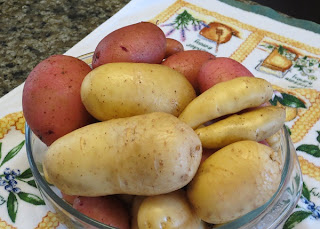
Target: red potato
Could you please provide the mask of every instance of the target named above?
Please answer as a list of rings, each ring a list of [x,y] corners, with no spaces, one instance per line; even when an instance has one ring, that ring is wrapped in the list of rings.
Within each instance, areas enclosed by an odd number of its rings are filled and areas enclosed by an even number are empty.
[[[245,67],[240,63],[230,58],[223,57],[219,57],[212,60],[208,61],[204,64],[203,65],[199,72],[198,79],[198,81],[201,94],[202,93],[217,83],[233,79],[237,77],[244,76],[253,76],[253,74]]]
[[[25,82],[23,93],[22,101],[24,117],[33,132],[48,146],[62,136],[74,130],[93,122],[94,120],[87,111],[82,103],[80,96],[80,89],[83,79],[92,69],[84,62],[74,57],[62,55],[54,55],[39,63],[31,72]]]
[[[85,215],[98,221],[105,224],[121,229],[130,229],[130,222],[129,211],[123,202],[114,196],[105,196],[103,197],[79,197],[74,200],[73,207]]]
[[[93,58],[92,66],[95,68],[103,64],[117,62],[123,62],[146,63],[158,64],[161,63],[165,55],[166,49],[166,39],[165,35],[161,29],[157,25],[147,22],[141,22],[136,24],[135,24],[124,27],[114,31],[102,39],[97,46],[94,53]]]
[[[166,38],[166,47],[165,58],[167,58],[172,55],[179,52],[184,51],[184,48],[182,44],[178,41],[174,39],[168,38]]]
[[[74,201],[78,196],[70,195],[64,194],[66,193],[61,192],[62,196],[63,199],[67,202],[72,205]]]
[[[215,56],[210,53],[204,51],[198,50],[189,50],[180,52],[177,53],[172,55],[165,60],[162,64],[167,66],[183,74],[189,81],[197,92],[199,91],[198,80],[197,80],[199,72],[199,71],[204,63],[210,60],[214,60]]]

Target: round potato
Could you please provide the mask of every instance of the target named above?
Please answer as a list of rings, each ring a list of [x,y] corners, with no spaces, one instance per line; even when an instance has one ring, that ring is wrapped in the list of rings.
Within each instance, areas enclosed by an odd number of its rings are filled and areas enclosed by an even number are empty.
[[[199,91],[198,80],[198,76],[200,69],[204,63],[208,61],[208,60],[212,60],[216,58],[214,55],[205,51],[197,50],[189,50],[180,52],[177,53],[172,55],[165,60],[162,64],[167,66],[183,74],[189,81],[197,92]]]
[[[193,88],[186,78],[181,74],[164,65],[139,63],[109,63],[101,66],[95,69],[88,74],[83,81],[81,88],[81,96],[83,103],[88,111],[97,119],[102,121],[116,118],[129,117],[135,115],[143,114],[153,112],[166,112],[178,116],[183,110],[196,96]]]
[[[195,213],[188,201],[185,193],[182,189],[174,192],[155,196],[151,196],[143,199],[139,207],[137,214],[137,224],[139,229],[181,229],[179,228],[188,229],[196,229],[205,228],[204,224],[201,220]]]
[[[190,182],[199,167],[202,150],[201,143],[195,132],[187,125],[174,116],[163,112],[156,112],[147,114],[95,123],[76,130],[55,141],[49,148],[45,156],[43,164],[46,179],[66,194],[84,196],[99,196],[115,194],[146,195],[153,195],[171,192],[181,188]]]
[[[182,44],[178,41],[174,39],[168,38],[166,38],[166,47],[165,58],[167,58],[172,55],[179,52],[184,51],[184,48]]]
[[[253,74],[244,66],[240,63],[230,58],[224,57],[219,57],[205,63],[201,68],[199,71],[198,78],[199,88],[201,93],[202,93],[218,83],[226,81],[233,79],[237,77],[246,76],[253,76]]]
[[[166,39],[165,35],[161,29],[156,25],[149,22],[141,22],[133,25],[126,26],[112,32],[102,39],[97,46],[94,52],[92,65],[94,69],[95,68],[106,63],[121,62],[150,63],[161,63],[165,56],[166,48]]]
[[[22,99],[23,112],[26,120],[31,129],[45,144],[49,145],[60,137],[76,129],[86,125],[94,121],[93,117],[86,110],[81,100],[80,93],[81,84],[84,78],[92,69],[84,62],[74,57],[63,55],[54,55],[39,63],[31,72],[25,82]]]
[[[259,207],[268,201],[276,191],[280,183],[281,175],[281,165],[275,156],[273,149],[265,145],[252,141],[240,141],[229,145],[216,152],[201,164],[196,175],[192,181],[187,187],[187,191],[188,197],[198,216],[206,222],[216,224],[222,224],[233,220]]]

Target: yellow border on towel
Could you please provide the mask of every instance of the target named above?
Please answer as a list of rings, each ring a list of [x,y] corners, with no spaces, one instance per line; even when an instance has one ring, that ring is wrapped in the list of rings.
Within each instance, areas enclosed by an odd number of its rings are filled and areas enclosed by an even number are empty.
[[[316,55],[320,55],[320,49],[303,43],[290,38],[285,37],[275,33],[257,28],[253,26],[243,23],[233,18],[227,17],[221,14],[211,11],[181,0],[177,0],[177,1],[165,10],[156,16],[150,21],[156,24],[165,22],[179,10],[183,7],[186,7],[190,9],[198,12],[205,15],[211,16],[215,18],[220,22],[230,24],[245,30],[252,32],[252,33],[240,46],[230,57],[238,61],[239,62],[243,62],[248,55],[255,49],[264,38],[271,38],[283,44],[287,44],[314,54]]]

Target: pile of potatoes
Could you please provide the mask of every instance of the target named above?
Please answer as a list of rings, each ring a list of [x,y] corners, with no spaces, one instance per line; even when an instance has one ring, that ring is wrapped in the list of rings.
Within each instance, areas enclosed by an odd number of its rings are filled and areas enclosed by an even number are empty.
[[[277,147],[279,132],[285,121],[285,109],[268,104],[273,94],[272,86],[267,81],[255,77],[241,64],[229,58],[217,58],[208,52],[195,50],[184,51],[182,44],[175,40],[166,38],[162,30],[152,23],[142,22],[121,28],[107,35],[97,46],[93,56],[92,68],[82,61],[71,56],[55,55],[39,63],[28,76],[23,91],[23,111],[26,120],[31,129],[48,147],[43,163],[46,180],[61,190],[64,199],[81,212],[103,223],[120,228],[144,229],[177,228],[206,228],[212,224],[224,224],[240,217],[267,202],[276,191],[280,183],[282,167],[281,152]]]

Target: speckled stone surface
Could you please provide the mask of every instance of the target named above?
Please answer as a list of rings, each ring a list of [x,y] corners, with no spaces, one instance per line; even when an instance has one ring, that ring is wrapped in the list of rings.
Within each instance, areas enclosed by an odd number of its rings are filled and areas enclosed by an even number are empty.
[[[131,0],[128,0],[65,0],[0,0],[0,98],[4,95],[22,83],[26,78],[31,70],[42,60],[54,54],[62,54],[73,46],[97,27],[117,12]]]

